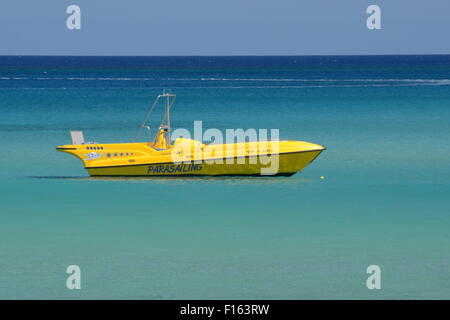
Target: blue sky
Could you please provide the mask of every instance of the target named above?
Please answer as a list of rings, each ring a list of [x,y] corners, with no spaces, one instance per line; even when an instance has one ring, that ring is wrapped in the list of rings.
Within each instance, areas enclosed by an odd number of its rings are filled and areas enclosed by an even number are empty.
[[[297,55],[370,54],[450,54],[450,0],[270,0],[114,0],[2,0],[0,6],[0,55]],[[366,8],[373,3],[381,7],[382,21],[382,30],[368,30],[366,26]],[[82,30],[67,30],[66,25],[66,8],[72,4],[80,5]]]

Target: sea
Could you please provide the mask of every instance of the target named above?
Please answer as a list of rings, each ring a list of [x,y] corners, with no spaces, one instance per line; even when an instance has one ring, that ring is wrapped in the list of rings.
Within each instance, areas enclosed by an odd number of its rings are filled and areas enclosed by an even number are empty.
[[[0,299],[450,299],[450,55],[388,55],[384,56],[194,56],[188,57],[0,56]],[[164,89],[170,89],[177,97],[171,114],[172,128],[193,128],[194,121],[201,120],[205,129],[278,129],[281,140],[301,140],[323,145],[327,148],[313,163],[296,175],[287,177],[90,178],[78,158],[56,151],[55,146],[71,144],[69,130],[82,130],[87,140],[102,143],[131,142],[150,105]],[[76,276],[80,289],[70,287],[75,275],[68,266],[79,266]],[[156,112],[151,120],[153,129],[158,125],[161,113]]]

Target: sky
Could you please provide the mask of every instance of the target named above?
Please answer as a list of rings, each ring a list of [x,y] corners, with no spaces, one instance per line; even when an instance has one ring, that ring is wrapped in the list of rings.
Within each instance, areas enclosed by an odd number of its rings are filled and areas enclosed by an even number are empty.
[[[335,55],[358,54],[450,54],[450,0],[248,0],[42,0],[0,0],[0,55],[247,55]],[[81,8],[81,30],[69,30],[66,25],[67,7],[74,4]],[[365,12],[369,5],[378,5],[381,10],[381,30],[369,30],[365,24],[369,15]]]

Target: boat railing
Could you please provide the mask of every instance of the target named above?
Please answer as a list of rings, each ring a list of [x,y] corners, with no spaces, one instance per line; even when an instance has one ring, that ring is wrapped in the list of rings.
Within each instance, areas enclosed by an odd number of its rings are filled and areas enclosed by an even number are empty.
[[[165,102],[165,109],[164,116],[158,128],[163,128],[167,129],[165,136],[166,144],[169,148],[170,144],[171,127],[170,120],[170,111],[176,99],[176,95],[172,93],[170,89],[164,89],[162,94],[159,94],[153,103],[148,109],[145,117],[143,122],[138,128],[134,138],[132,142],[136,142],[142,128],[147,128],[148,132],[147,142],[150,147],[152,145],[151,140],[150,129],[150,125],[147,125],[152,113],[157,105],[160,99],[164,98]]]

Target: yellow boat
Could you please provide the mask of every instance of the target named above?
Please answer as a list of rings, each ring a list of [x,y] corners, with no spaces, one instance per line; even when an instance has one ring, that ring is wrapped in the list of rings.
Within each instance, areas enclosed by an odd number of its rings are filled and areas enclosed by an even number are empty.
[[[135,141],[141,128],[146,128],[148,132],[148,142],[114,143],[105,144],[101,143],[84,142],[83,131],[71,131],[72,144],[55,147],[56,150],[74,155],[82,161],[90,176],[275,176],[279,175],[290,176],[300,171],[315,159],[326,147],[302,141],[258,141],[221,144],[205,144],[199,141],[187,138],[179,137],[171,144],[170,112],[176,97],[169,91],[159,95],[148,111],[146,116],[136,135]],[[150,140],[150,126],[146,125],[154,108],[160,99],[165,99],[165,110],[164,117],[153,140]]]

